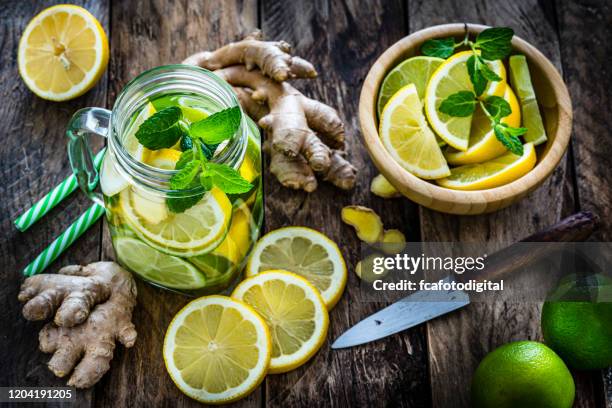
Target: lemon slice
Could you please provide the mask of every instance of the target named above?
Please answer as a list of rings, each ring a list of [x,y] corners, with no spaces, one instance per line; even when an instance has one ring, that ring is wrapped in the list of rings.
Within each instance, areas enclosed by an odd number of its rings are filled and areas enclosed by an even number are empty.
[[[283,373],[299,367],[309,360],[320,348],[325,341],[329,324],[328,312],[318,290],[305,279],[293,273],[277,270],[264,272],[245,280],[236,287],[231,297],[240,300],[253,307],[263,318],[269,327],[272,341],[272,353],[269,369],[269,373]]]
[[[29,89],[41,98],[56,101],[65,101],[81,95],[94,86],[101,76],[107,65],[109,56],[108,40],[101,25],[95,17],[82,7],[71,5],[57,5],[43,10],[30,21],[20,39],[18,50],[18,63],[20,75]]]
[[[188,396],[203,403],[216,404],[226,403],[240,399],[251,393],[263,380],[267,372],[271,354],[271,343],[269,330],[262,318],[249,306],[239,301],[223,296],[207,296],[195,300],[187,304],[173,319],[166,332],[163,348],[164,360],[168,373],[178,388]]]
[[[504,154],[507,150],[495,135],[491,125],[490,120],[478,104],[472,120],[469,148],[465,151],[459,151],[449,147],[444,154],[449,164],[458,165],[480,163]],[[507,86],[503,97],[510,105],[512,112],[509,116],[504,117],[501,121],[513,127],[519,127],[521,123],[521,113],[517,98],[511,88]]]
[[[401,88],[412,83],[415,85],[418,95],[421,100],[424,98],[426,87],[430,77],[435,70],[444,62],[444,59],[424,56],[418,56],[407,59],[392,69],[385,77],[379,91],[377,107],[379,118],[384,108],[393,95]]]
[[[247,265],[246,276],[251,277],[261,272],[276,269],[281,269],[296,273],[304,277],[319,290],[327,307],[330,311],[340,298],[346,285],[347,277],[347,271],[345,261],[336,244],[326,236],[315,230],[305,227],[286,227],[269,232],[255,244]]]
[[[514,86],[519,98],[522,109],[524,125],[527,129],[527,133],[523,136],[525,141],[532,142],[536,145],[546,142],[547,138],[542,118],[539,109],[526,58],[524,55],[514,55],[509,58],[510,75],[512,84]]]
[[[181,152],[177,150],[168,148],[163,148],[158,150],[153,151],[148,149],[143,155],[142,162],[156,168],[168,170],[174,170],[176,165],[181,155]]]
[[[114,246],[118,260],[125,266],[144,279],[168,288],[181,289],[197,289],[205,286],[206,280],[202,274],[191,264],[177,257],[165,254],[154,249],[137,239],[125,237],[119,237],[114,240]]]
[[[183,256],[192,256],[211,251],[222,242],[226,234],[231,217],[232,205],[224,192],[217,188],[212,188],[198,203],[181,213],[167,212],[167,216],[159,222],[152,222],[141,215],[143,211],[141,206],[140,215],[136,207],[139,203],[137,196],[143,194],[132,189],[125,189],[120,196],[120,204],[127,223],[131,226],[139,237],[155,248],[172,255]],[[159,204],[152,201],[151,206]],[[163,201],[162,205],[167,205]]]
[[[415,85],[411,84],[400,89],[388,102],[381,116],[380,125],[380,136],[385,147],[394,159],[404,168],[419,177],[426,179],[434,179],[444,177],[450,174],[448,167],[434,134],[430,129],[422,112],[422,106]]]
[[[449,58],[433,73],[427,87],[425,97],[425,111],[430,124],[435,132],[446,142],[453,147],[464,152],[468,147],[472,117],[452,117],[437,110],[444,99],[455,93],[467,90],[473,91],[473,86],[469,77],[466,61],[474,54],[470,51],[465,51],[456,54]],[[505,90],[505,81],[506,73],[502,61],[487,61],[488,66],[504,81],[491,82],[483,95],[493,95],[502,96]]]
[[[509,152],[496,158],[480,164],[465,165],[451,169],[451,175],[447,178],[436,180],[439,185],[448,188],[462,190],[482,190],[497,187],[511,182],[521,177],[526,174],[535,166],[536,160],[536,155],[533,143],[528,143],[524,145],[524,151],[522,157]]]

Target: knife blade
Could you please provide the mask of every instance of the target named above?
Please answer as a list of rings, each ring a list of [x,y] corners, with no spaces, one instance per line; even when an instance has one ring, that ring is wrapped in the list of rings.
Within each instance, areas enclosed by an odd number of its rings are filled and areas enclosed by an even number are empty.
[[[462,291],[419,291],[403,298],[362,320],[340,335],[332,345],[332,349],[346,348],[366,343],[383,338],[410,328],[463,307],[469,304],[469,295]],[[524,239],[519,242],[566,242],[586,240],[596,228],[599,219],[591,212],[579,212],[568,217],[548,228]],[[540,246],[535,250],[526,254],[514,244],[490,256],[488,265],[476,279],[498,277],[544,256],[552,250],[553,246]],[[445,280],[450,281],[451,277]]]
[[[432,319],[470,304],[469,295],[463,291],[456,290],[443,292],[437,291],[420,291],[407,296],[362,320],[338,337],[331,347],[335,349],[351,347],[380,339],[415,326]],[[450,283],[450,277],[443,280]]]

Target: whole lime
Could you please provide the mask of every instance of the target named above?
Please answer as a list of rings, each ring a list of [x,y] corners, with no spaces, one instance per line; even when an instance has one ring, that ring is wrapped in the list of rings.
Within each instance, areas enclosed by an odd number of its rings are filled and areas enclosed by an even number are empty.
[[[575,395],[575,387],[573,379],[567,367],[558,355],[544,344],[532,341],[519,341],[506,344],[489,353],[481,362],[474,375],[472,382],[472,406],[478,408],[486,408],[490,407],[501,408],[568,408],[572,407]]]
[[[581,301],[557,301],[553,302],[545,302],[542,311],[541,322],[543,334],[546,344],[558,353],[568,366],[581,370],[602,369],[612,366],[612,303],[601,303]]]

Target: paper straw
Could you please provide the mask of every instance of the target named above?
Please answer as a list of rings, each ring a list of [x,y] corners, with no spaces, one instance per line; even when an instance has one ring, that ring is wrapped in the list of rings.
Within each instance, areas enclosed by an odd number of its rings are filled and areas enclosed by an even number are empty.
[[[14,222],[17,228],[22,232],[26,230],[46,214],[60,202],[74,191],[78,186],[76,178],[73,173],[42,198],[33,206],[17,218]],[[104,148],[94,157],[94,164],[99,171],[103,159],[106,148]]]
[[[105,208],[95,203],[59,236],[31,263],[22,271],[25,276],[31,276],[40,273],[46,268],[73,243],[105,213]]]

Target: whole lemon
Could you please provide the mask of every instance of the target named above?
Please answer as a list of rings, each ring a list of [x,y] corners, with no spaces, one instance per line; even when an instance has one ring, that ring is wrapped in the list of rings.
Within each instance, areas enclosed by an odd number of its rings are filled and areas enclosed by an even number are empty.
[[[566,365],[554,351],[542,343],[531,341],[518,341],[501,346],[490,353],[482,360],[475,373],[472,382],[472,406],[478,408],[487,408],[491,407],[500,408],[568,408],[572,407],[575,395],[575,387],[573,379]]]

